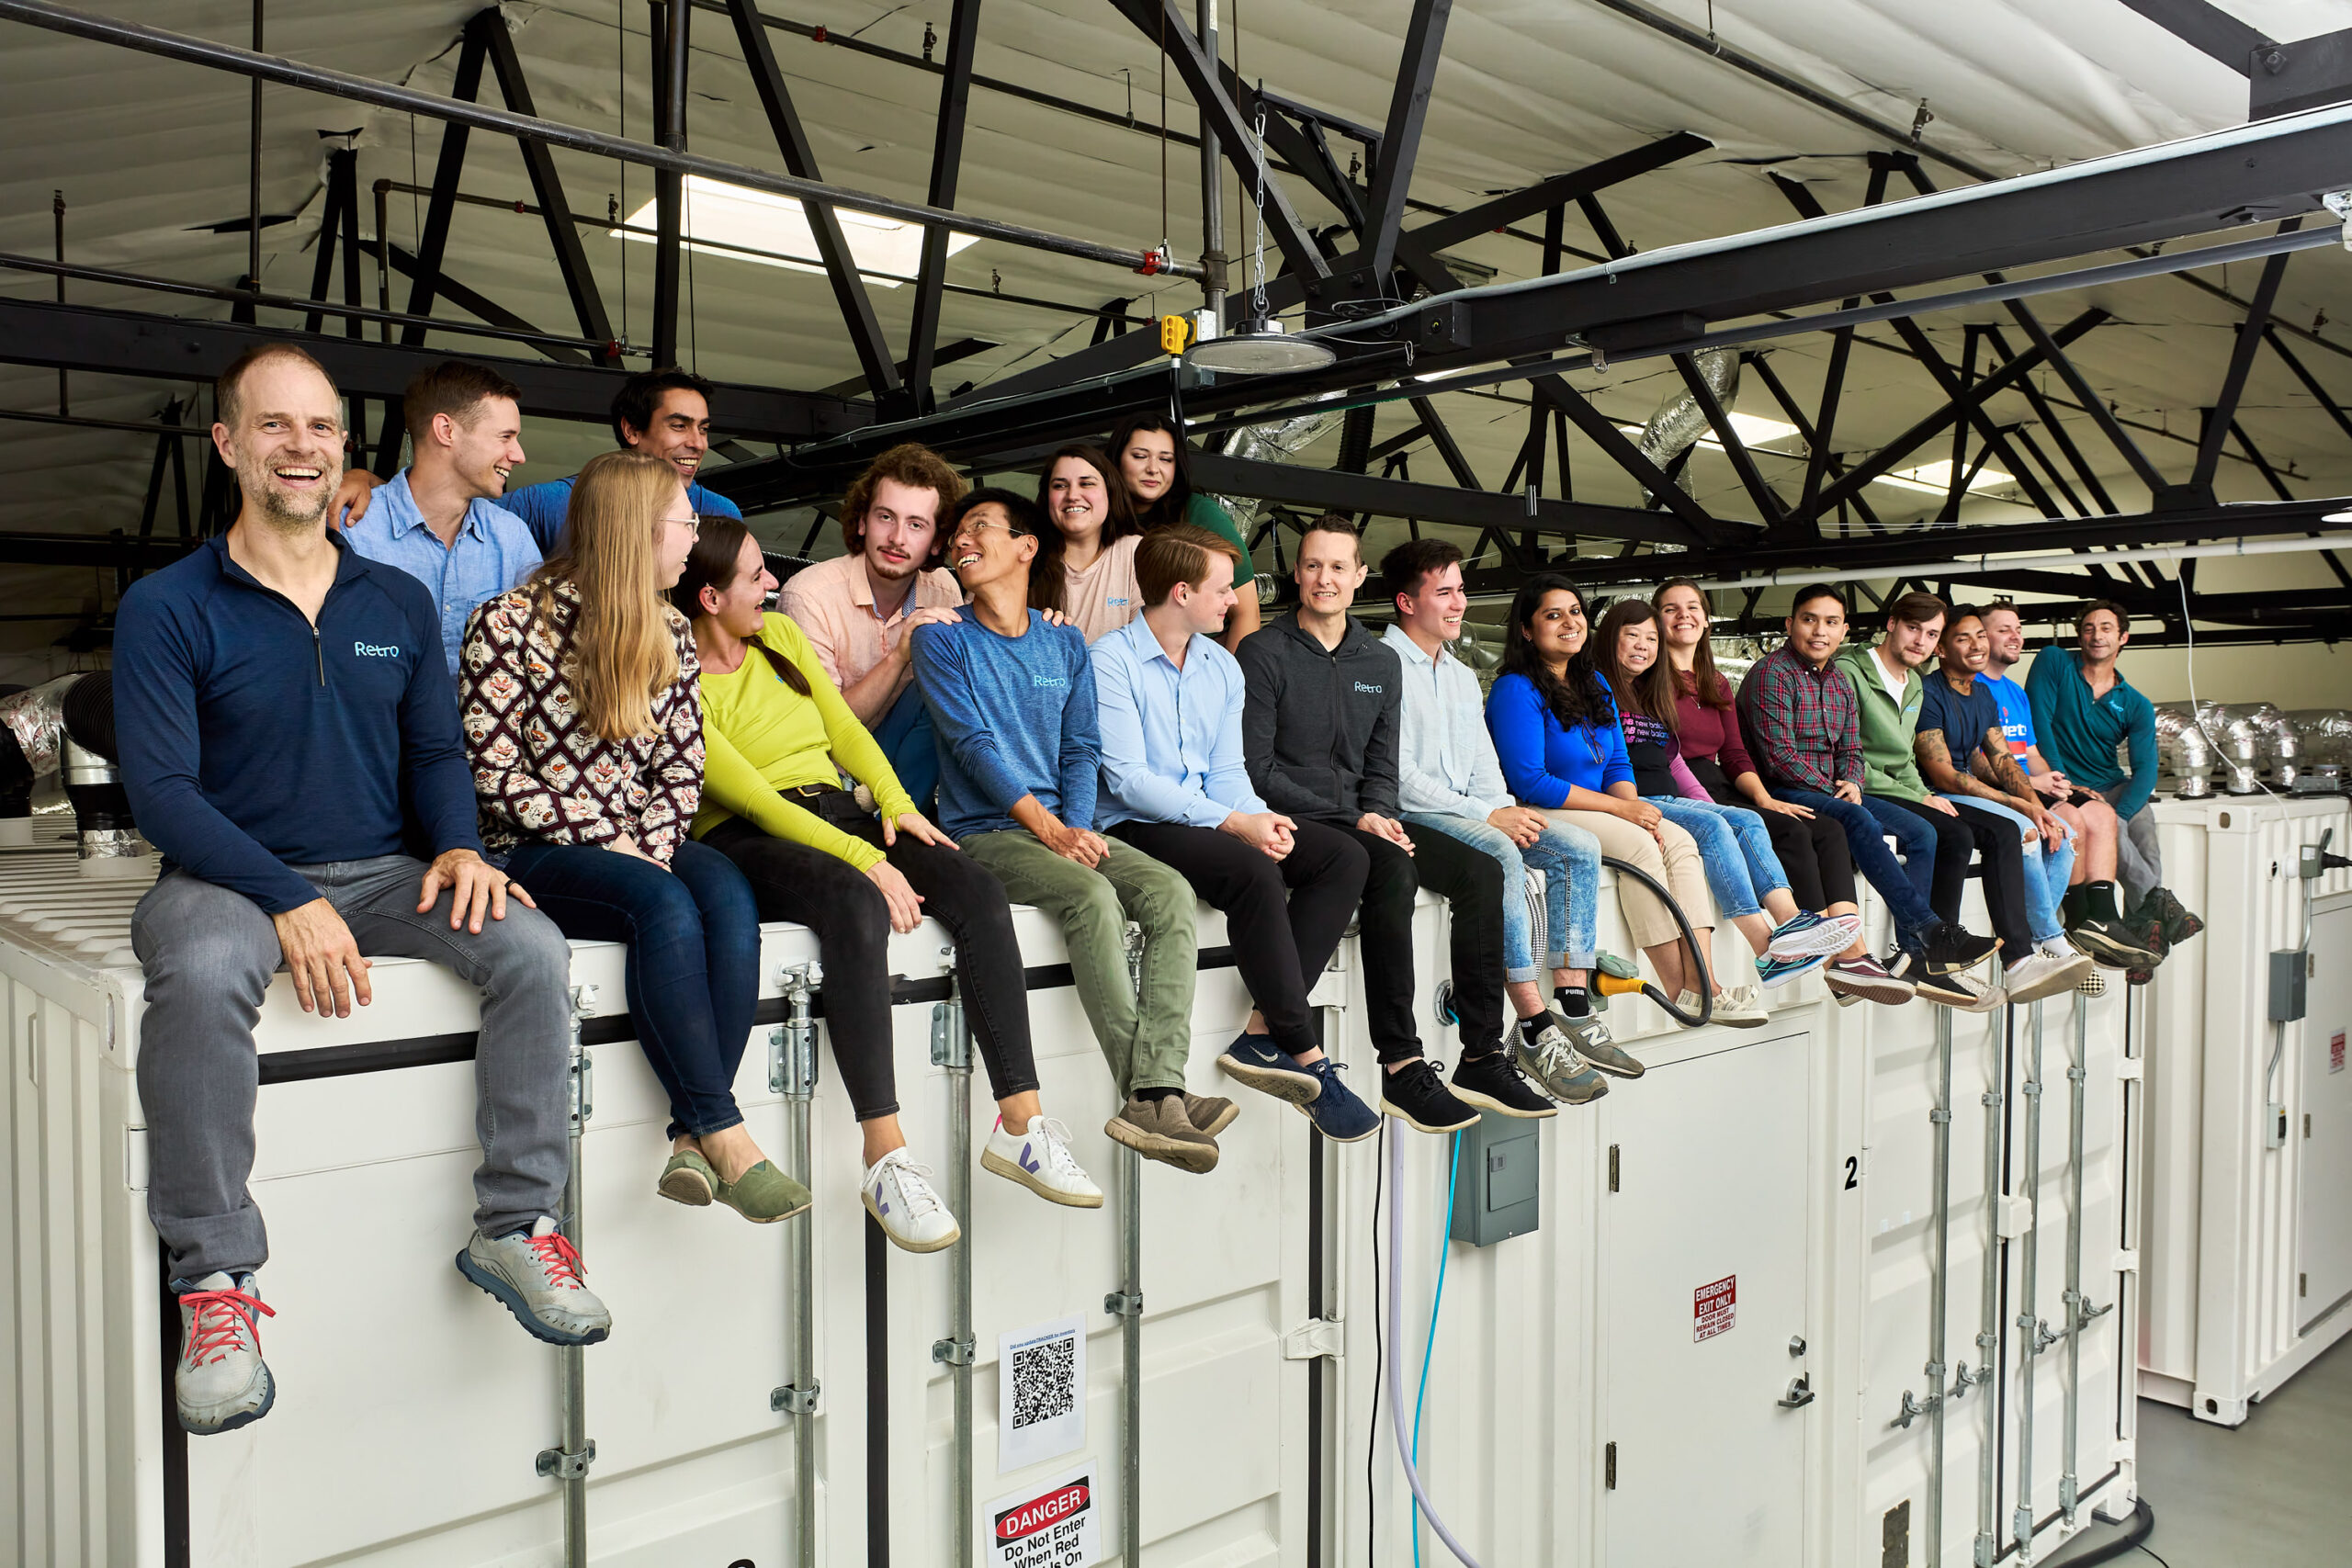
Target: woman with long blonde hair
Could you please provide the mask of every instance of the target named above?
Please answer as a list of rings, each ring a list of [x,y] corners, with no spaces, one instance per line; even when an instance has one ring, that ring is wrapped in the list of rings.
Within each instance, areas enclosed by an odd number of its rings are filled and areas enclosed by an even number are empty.
[[[667,461],[637,453],[604,453],[584,466],[571,494],[563,548],[520,587],[482,604],[469,622],[461,661],[460,698],[486,849],[571,938],[627,942],[626,988],[636,1035],[671,1100],[673,1152],[657,1185],[662,1195],[687,1204],[726,1203],[756,1223],[782,1220],[808,1207],[808,1191],[766,1159],[746,1131],[730,1090],[751,1029],[757,990],[758,915],[751,889],[730,861],[686,834],[700,805],[705,757],[695,648],[688,623],[663,597],[681,574],[699,528],[684,485]]]

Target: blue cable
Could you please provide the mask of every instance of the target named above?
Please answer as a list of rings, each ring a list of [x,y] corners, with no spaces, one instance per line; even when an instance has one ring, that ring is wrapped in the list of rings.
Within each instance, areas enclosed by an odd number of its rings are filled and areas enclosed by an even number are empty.
[[[1411,1458],[1417,1472],[1419,1464],[1419,1443],[1424,1398],[1450,1254],[1451,1225],[1453,1215],[1457,1186],[1461,1134],[1457,1132],[1450,1135],[1449,1179],[1446,1221],[1440,1236],[1441,1258],[1422,1365],[1417,1388],[1411,1442]],[[1420,1568],[1420,1519],[1416,1507],[1411,1536],[1415,1568]]]

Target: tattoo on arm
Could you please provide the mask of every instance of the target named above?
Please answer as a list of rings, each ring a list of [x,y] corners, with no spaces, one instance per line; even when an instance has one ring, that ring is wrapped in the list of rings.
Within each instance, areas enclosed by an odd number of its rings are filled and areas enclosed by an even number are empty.
[[[1915,737],[1915,750],[1928,785],[1940,792],[1988,796],[1996,793],[1952,762],[1942,730],[1920,730]]]
[[[1996,728],[1987,730],[1980,753],[1989,766],[1992,784],[2000,791],[2011,795],[2030,798],[2033,787],[2008,750],[2002,731]]]

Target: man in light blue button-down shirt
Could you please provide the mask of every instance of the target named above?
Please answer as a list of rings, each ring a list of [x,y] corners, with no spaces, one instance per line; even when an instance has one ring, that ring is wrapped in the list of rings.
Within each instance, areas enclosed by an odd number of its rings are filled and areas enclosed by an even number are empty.
[[[525,520],[493,502],[503,494],[508,473],[526,459],[519,443],[519,389],[492,369],[449,360],[420,374],[404,393],[403,413],[412,441],[412,465],[381,488],[364,517],[350,525],[346,540],[358,554],[394,566],[420,580],[433,594],[450,673],[456,675],[468,619],[480,604],[517,585],[541,564],[541,554]]]
[[[1377,1130],[1378,1118],[1340,1082],[1319,1045],[1308,994],[1329,964],[1362,893],[1370,861],[1365,852],[1337,828],[1273,813],[1250,785],[1242,748],[1245,681],[1238,661],[1214,639],[1234,602],[1232,545],[1205,530],[1180,525],[1148,532],[1136,551],[1135,572],[1146,608],[1134,621],[1098,638],[1090,650],[1097,694],[1102,782],[1095,818],[1104,830],[1182,874],[1200,897],[1227,915],[1233,959],[1258,1008],[1219,1062],[1229,1077],[1302,1108],[1329,1136],[1352,1142]]]

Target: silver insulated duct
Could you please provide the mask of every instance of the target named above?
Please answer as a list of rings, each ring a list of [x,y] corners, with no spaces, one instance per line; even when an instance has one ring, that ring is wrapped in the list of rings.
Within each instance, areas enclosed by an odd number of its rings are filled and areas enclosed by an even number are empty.
[[[1302,414],[1284,421],[1237,430],[1227,440],[1223,455],[1238,458],[1272,462],[1292,462],[1306,448],[1340,423],[1344,411],[1338,409]],[[1258,498],[1218,496],[1213,498],[1228,512],[1243,539],[1250,539],[1269,503]],[[1327,399],[1337,400],[1341,393],[1327,393]]]
[[[1639,451],[1662,469],[1713,430],[1696,395],[1686,386],[1668,394],[1650,418],[1635,444]],[[1735,402],[1740,378],[1740,361],[1736,350],[1721,349],[1699,353],[1692,357],[1701,379],[1721,407],[1728,410]],[[1686,493],[1691,489],[1686,472],[1676,482]],[[1679,551],[1682,546],[1654,546],[1660,552]],[[1645,493],[1645,502],[1657,499]]]
[[[2197,713],[2188,702],[2155,705],[2155,723],[2162,770],[2176,778],[2177,797],[2186,799],[2203,798],[2212,795],[2211,774],[2215,761],[2215,748],[2197,721]],[[2209,713],[2220,705],[2206,702],[2197,706]]]

